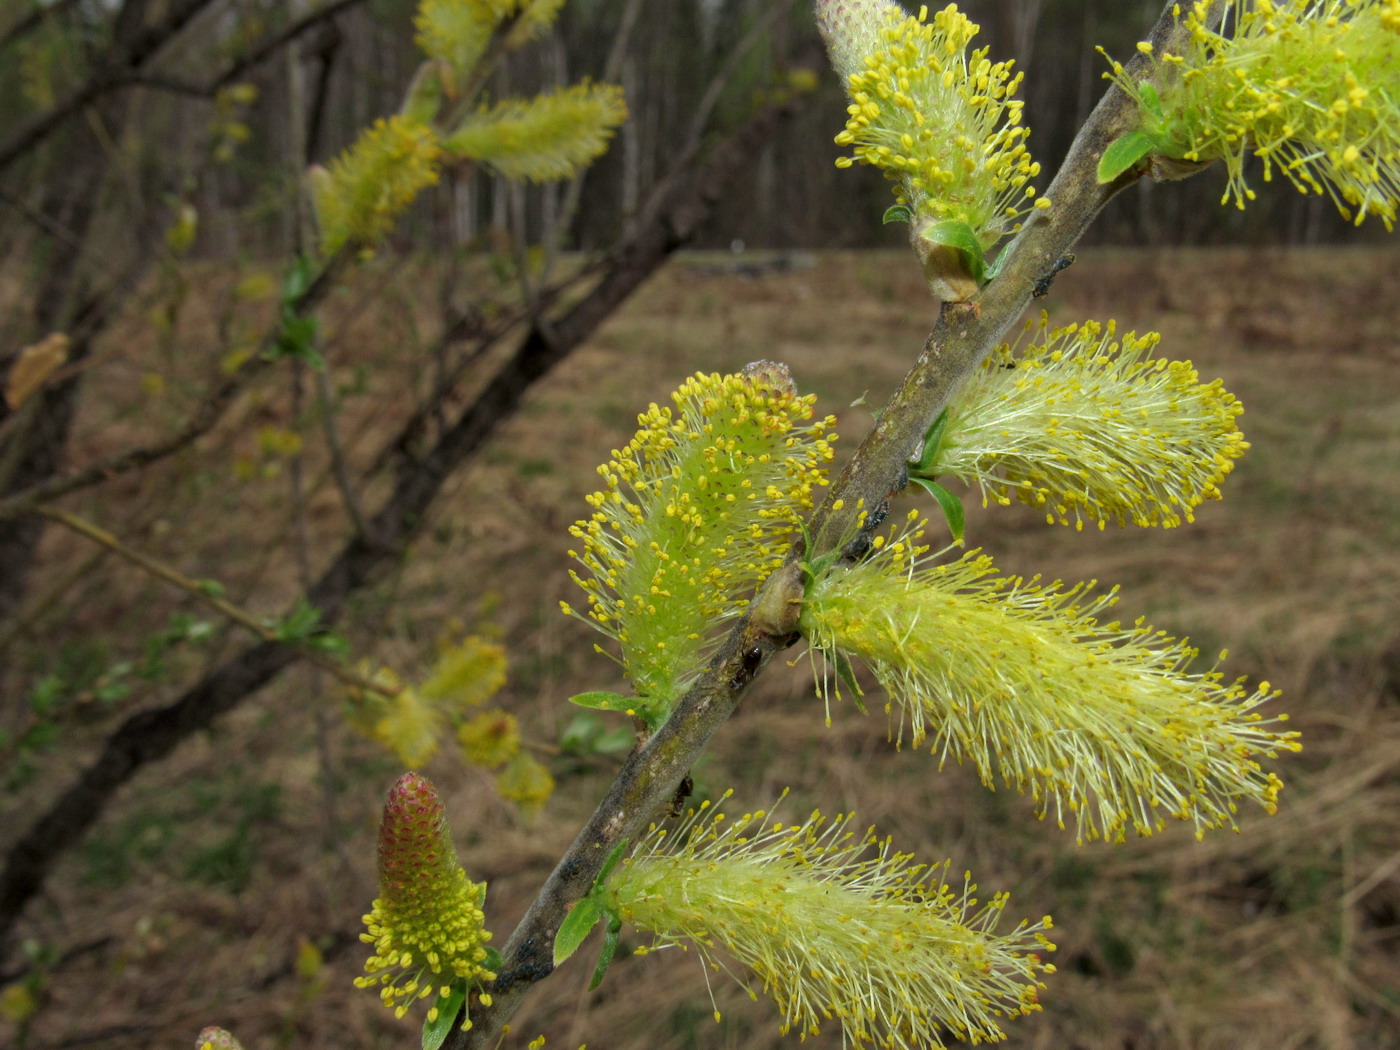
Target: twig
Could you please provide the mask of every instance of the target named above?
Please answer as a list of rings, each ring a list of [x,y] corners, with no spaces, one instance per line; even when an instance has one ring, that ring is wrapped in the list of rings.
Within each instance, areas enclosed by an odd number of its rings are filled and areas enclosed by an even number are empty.
[[[0,173],[40,143],[62,123],[103,95],[124,85],[125,78],[138,71],[214,0],[183,0],[168,7],[164,18],[135,35],[125,51],[106,63],[89,78],[48,109],[23,122],[0,143]]]
[[[1110,198],[1134,180],[1130,174],[1107,186],[1097,183],[1097,161],[1111,140],[1134,125],[1136,105],[1114,85],[1108,90],[1080,132],[1048,192],[1053,207],[1031,219],[1006,250],[1002,272],[974,300],[943,313],[908,376],[808,524],[815,548],[807,552],[798,540],[786,565],[761,588],[749,611],[726,637],[710,666],[645,745],[629,757],[609,791],[558,864],[503,949],[503,963],[491,988],[491,1005],[474,1007],[471,1030],[452,1032],[445,1045],[450,1050],[478,1050],[494,1046],[531,985],[553,972],[552,945],[563,917],[589,889],[614,845],[636,835],[674,796],[675,789],[713,735],[735,711],[747,687],[771,657],[795,641],[794,627],[802,593],[800,559],[836,550],[855,535],[861,507],[873,510],[902,489],[905,464],[959,382],[989,353],[1029,302],[1036,280],[1073,245]],[[1180,35],[1168,3],[1150,36],[1157,52],[1179,49]],[[1143,70],[1144,61],[1136,58],[1129,71]]]
[[[374,681],[342,666],[328,655],[312,648],[285,640],[268,623],[229,601],[212,593],[206,583],[187,576],[165,563],[125,544],[114,535],[92,522],[63,510],[48,506],[36,507],[34,513],[60,524],[110,550],[147,573],[176,587],[228,619],[252,632],[263,641],[287,646],[299,656],[335,677],[351,688],[390,697],[396,696],[402,692],[402,687]]]
[[[318,401],[318,410],[329,454],[332,474],[354,529],[358,533],[364,533],[368,526],[362,503],[351,476],[336,421],[338,405],[331,387],[327,369],[314,369],[313,375]]]
[[[272,363],[266,352],[274,345],[282,326],[279,319],[263,337],[260,353],[256,354],[205,398],[185,425],[174,434],[160,441],[112,454],[75,471],[51,477],[0,501],[0,523],[31,512],[40,504],[154,463],[186,447],[213,428],[252,378]],[[291,306],[300,314],[306,314],[315,308],[330,290],[344,260],[343,254],[330,259],[302,297]]]

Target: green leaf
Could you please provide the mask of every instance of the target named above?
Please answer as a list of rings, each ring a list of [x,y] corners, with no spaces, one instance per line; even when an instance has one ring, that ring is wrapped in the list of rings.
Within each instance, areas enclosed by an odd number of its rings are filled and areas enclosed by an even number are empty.
[[[594,990],[599,986],[615,954],[619,939],[622,922],[620,916],[611,915],[609,920],[601,953],[590,982],[589,991]]]
[[[889,224],[893,222],[911,222],[913,217],[909,208],[903,205],[896,204],[888,208],[883,215],[882,220],[882,224]]]
[[[1097,178],[1100,184],[1110,183],[1127,171],[1152,152],[1156,144],[1154,137],[1141,130],[1135,130],[1122,135],[1107,147],[1099,162]]]
[[[434,1004],[437,1014],[433,1020],[425,1020],[422,1033],[422,1050],[438,1050],[454,1026],[466,999],[467,991],[465,982],[451,987],[448,995],[439,995]]]
[[[602,886],[610,875],[630,843],[630,840],[622,840],[613,848],[594,881],[594,890]]]
[[[863,699],[863,692],[855,676],[853,666],[848,656],[838,649],[832,649],[827,655],[834,667],[841,682],[850,690],[853,701],[859,711],[863,714],[867,714]]]
[[[1153,83],[1147,80],[1138,82],[1138,88],[1143,106],[1152,117],[1159,123],[1165,122],[1165,116],[1159,93]]]
[[[307,640],[308,647],[317,651],[343,658],[347,657],[350,652],[350,643],[342,635],[328,631],[317,635]]]
[[[589,691],[569,697],[570,702],[582,707],[633,714],[639,703],[645,703],[638,698],[630,698],[614,692],[604,691]]]
[[[570,702],[582,707],[616,712],[643,718],[650,729],[655,730],[664,719],[664,712],[653,709],[646,697],[626,697],[617,693],[606,691],[589,691],[570,697]]]
[[[303,255],[296,258],[284,278],[281,298],[284,306],[293,307],[305,296],[311,285],[314,274],[314,264],[309,256]]]
[[[553,962],[556,967],[574,954],[604,913],[598,898],[591,893],[579,901],[565,918],[556,935],[553,951]]]
[[[935,477],[937,473],[936,466],[948,420],[948,409],[945,407],[926,433],[920,457],[910,472],[912,476]]]
[[[962,504],[956,495],[938,483],[923,477],[911,477],[911,480],[925,488],[938,502],[948,523],[954,542],[960,545],[964,542],[965,517]]]
[[[299,643],[309,638],[318,631],[321,617],[321,610],[302,596],[291,612],[281,621],[274,625],[277,640],[286,643]]]
[[[980,285],[986,281],[986,263],[982,246],[974,230],[967,222],[960,220],[945,220],[929,226],[921,235],[924,239],[936,244],[946,245],[958,249],[967,264],[969,274]]]
[[[282,323],[274,343],[266,356],[273,361],[288,358],[299,360],[318,370],[324,369],[326,363],[314,346],[318,331],[317,318],[301,316],[289,309],[285,309]]]

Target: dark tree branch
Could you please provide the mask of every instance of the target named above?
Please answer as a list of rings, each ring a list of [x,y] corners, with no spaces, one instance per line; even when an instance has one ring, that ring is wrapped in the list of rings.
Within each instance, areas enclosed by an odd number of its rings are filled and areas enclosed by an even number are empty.
[[[583,341],[680,246],[690,239],[737,177],[746,170],[778,122],[797,109],[796,102],[777,103],[758,113],[690,170],[675,174],[655,197],[634,234],[608,254],[606,272],[597,285],[543,334],[539,327],[528,333],[511,357],[427,455],[407,466],[383,508],[371,519],[366,533],[353,537],[306,595],[328,624],[340,617],[351,594],[373,580],[378,571],[397,556],[422,524],[443,483],[517,409],[527,390]],[[296,659],[296,651],[282,644],[262,643],[246,649],[203,678],[169,706],[132,715],[109,736],[94,763],[30,825],[11,848],[0,876],[0,939],[7,939],[24,906],[39,890],[53,865],[89,828],[122,785],[143,766],[168,756],[181,742],[248,698]]]
[[[133,34],[127,43],[86,81],[48,109],[25,120],[0,142],[0,172],[33,149],[68,118],[107,93],[124,85],[126,78],[138,71],[197,16],[216,0],[182,0],[171,5],[165,16],[150,26]]]
[[[46,19],[59,17],[80,4],[83,0],[57,0],[45,6],[34,5],[30,11],[13,22],[0,33],[0,50],[4,49],[39,27]]]
[[[813,556],[837,550],[855,536],[859,507],[875,508],[902,489],[905,465],[959,383],[987,356],[1025,308],[1038,278],[1068,251],[1111,198],[1137,177],[1129,174],[1107,186],[1097,183],[1097,164],[1107,144],[1136,124],[1135,104],[1116,85],[1108,90],[1082,129],[1047,194],[1053,205],[1030,220],[1008,248],[1001,274],[972,301],[944,311],[903,384],[814,514],[807,533],[814,537]],[[800,563],[805,553],[799,540],[784,567],[765,584],[750,609],[725,640],[707,672],[683,698],[660,729],[627,760],[607,794],[560,861],[503,949],[503,966],[490,988],[492,1005],[473,1007],[471,1029],[450,1034],[446,1050],[478,1050],[494,1046],[532,984],[551,974],[554,936],[571,907],[588,891],[614,845],[637,835],[673,798],[678,785],[712,737],[736,709],[749,683],[773,655],[791,644],[802,591]],[[1168,3],[1150,35],[1158,54],[1183,44]],[[1127,65],[1131,74],[1146,74],[1146,61],[1140,55]]]
[[[259,43],[209,82],[203,84],[151,73],[144,67],[205,8],[216,0],[184,0],[173,6],[163,19],[136,35],[129,46],[107,62],[86,81],[48,109],[27,119],[0,141],[0,173],[30,151],[70,117],[109,92],[133,86],[145,86],[200,97],[211,97],[275,54],[293,40],[364,0],[332,0]]]

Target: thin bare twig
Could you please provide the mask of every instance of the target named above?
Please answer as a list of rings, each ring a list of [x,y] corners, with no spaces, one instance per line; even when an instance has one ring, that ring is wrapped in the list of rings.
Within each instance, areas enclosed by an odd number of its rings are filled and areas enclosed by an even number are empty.
[[[333,658],[315,649],[283,639],[274,626],[220,596],[210,583],[188,577],[171,566],[124,543],[113,534],[88,520],[58,508],[40,505],[34,513],[57,523],[111,551],[151,575],[176,587],[219,614],[252,632],[263,641],[287,646],[302,658],[335,677],[351,688],[389,697],[402,693],[402,687],[375,681],[343,667]]]
[[[282,327],[280,319],[264,336],[259,351],[208,395],[181,429],[159,441],[114,453],[76,470],[49,478],[0,501],[0,522],[31,513],[38,505],[151,464],[185,448],[213,428],[253,377],[261,373],[272,361],[267,352],[274,345]],[[304,294],[291,305],[300,315],[314,310],[329,292],[344,260],[343,254],[329,260]]]

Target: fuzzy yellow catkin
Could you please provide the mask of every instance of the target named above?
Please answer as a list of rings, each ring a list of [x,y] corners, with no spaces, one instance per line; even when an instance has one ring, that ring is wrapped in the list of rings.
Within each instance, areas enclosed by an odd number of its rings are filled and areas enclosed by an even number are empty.
[[[506,178],[540,181],[568,178],[605,152],[614,129],[626,120],[627,110],[621,88],[611,85],[581,84],[558,92],[544,93],[527,100],[510,99],[476,113],[443,140],[443,149],[452,156],[484,162]]]
[[[1152,354],[1160,338],[1154,333],[1117,335],[1115,323],[1087,322],[1051,329],[1043,314],[1027,344],[1001,345],[954,395],[933,474],[950,475],[979,486],[984,497],[1006,505],[1013,498],[1044,510],[1048,521],[1082,527],[1084,523],[1172,527],[1194,520],[1194,510],[1205,500],[1220,499],[1220,486],[1248,447],[1235,421],[1244,409],[1218,380],[1203,384],[1189,361],[1171,361]]]
[[[862,835],[851,829],[852,814],[828,822],[815,812],[802,824],[784,824],[762,810],[730,820],[706,803],[672,830],[653,827],[609,878],[607,896],[624,921],[657,935],[653,949],[675,943],[694,947],[709,964],[721,950],[747,967],[783,1014],[782,1031],[816,1036],[826,1020],[840,1023],[846,1043],[904,1049],[943,1047],[945,1035],[975,1043],[1005,1038],[1002,1021],[1039,1010],[1040,976],[1054,971],[1040,956],[1055,949],[1046,936],[1051,919],[1020,923],[1008,933],[996,933],[1008,897],[1002,893],[980,902],[968,875],[958,887],[949,882],[949,864],[927,869],[870,831]]]
[[[650,698],[652,709],[664,711],[702,670],[717,628],[743,611],[757,584],[780,566],[801,515],[811,509],[813,488],[827,484],[824,468],[831,458],[830,417],[812,422],[814,397],[797,395],[788,384],[763,374],[699,375],[687,380],[672,396],[674,409],[653,405],[640,416],[638,433],[600,469],[606,488],[587,497],[595,512],[569,530],[583,545],[569,554],[582,568],[570,574],[587,595],[586,621],[619,643],[624,670],[640,696]],[[567,614],[578,615],[568,603],[560,603]]]
[[[930,17],[924,7],[913,17],[894,4],[832,2],[817,5],[829,50],[851,98],[846,126],[835,141],[853,152],[837,164],[844,167],[856,162],[876,166],[896,183],[896,199],[919,219],[964,221],[987,250],[1005,234],[1019,228],[1019,219],[1033,207],[1049,206],[1028,183],[1040,172],[1024,144],[1030,131],[1021,124],[1023,103],[1014,97],[1022,78],[1010,62],[991,62],[986,48],[968,53],[969,44],[980,29],[952,4]]]
[[[321,250],[328,256],[347,244],[371,245],[389,232],[397,218],[423,188],[438,182],[441,152],[434,130],[400,114],[378,121],[362,133],[355,143],[326,167],[312,170],[312,195],[321,236]]]
[[[1189,37],[1181,52],[1156,55],[1150,78],[1159,104],[1115,61],[1110,76],[1139,103],[1143,130],[1155,140],[1158,153],[1189,162],[1224,161],[1228,178],[1224,198],[1241,208],[1256,196],[1245,175],[1245,160],[1251,153],[1260,159],[1264,182],[1279,174],[1303,192],[1329,195],[1341,213],[1359,224],[1370,214],[1392,229],[1400,196],[1400,0],[1258,0],[1250,4],[1227,2],[1222,30],[1211,29],[1208,4],[1178,4],[1178,16]]]
[[[422,0],[414,17],[416,41],[422,51],[430,57],[447,63],[461,75],[470,72],[484,55],[493,34],[506,18],[515,19],[514,24],[504,41],[506,47],[517,47],[540,34],[554,21],[566,0]]]
[[[1272,814],[1282,782],[1261,761],[1300,749],[1295,732],[1279,730],[1287,715],[1265,716],[1257,709],[1278,695],[1267,683],[1226,682],[1219,670],[1192,671],[1197,651],[1139,621],[1129,626],[1096,619],[1116,603],[1116,593],[1095,594],[1092,584],[1067,585],[999,576],[989,558],[975,550],[949,563],[928,556],[915,511],[906,527],[880,539],[872,555],[857,564],[832,566],[811,583],[799,624],[814,650],[868,664],[891,699],[888,708],[899,741],[907,729],[915,746],[927,743],[940,761],[970,762],[988,787],[1008,785],[1034,798],[1039,816],[1073,824],[1079,841],[1153,834],[1170,818],[1191,822],[1199,835],[1212,828],[1234,825],[1239,802],[1253,802]],[[826,675],[817,684],[829,701],[841,688]]]

